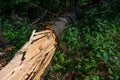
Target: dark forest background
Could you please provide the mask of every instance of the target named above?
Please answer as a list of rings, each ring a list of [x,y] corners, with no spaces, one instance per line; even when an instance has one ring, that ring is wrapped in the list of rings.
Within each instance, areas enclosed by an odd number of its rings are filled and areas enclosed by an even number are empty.
[[[29,36],[30,36],[33,29],[35,29],[40,30],[40,26],[39,23],[47,22],[52,21],[64,14],[69,13],[75,13],[76,17],[76,20],[72,23],[68,25],[66,25],[66,29],[64,31],[60,40],[55,54],[53,58],[51,67],[47,74],[43,77],[43,80],[120,80],[120,0],[0,0],[0,50],[2,51],[4,50],[11,56],[13,56],[16,51],[19,50],[24,43],[29,40]],[[14,46],[14,48],[8,51],[4,49],[8,46]]]

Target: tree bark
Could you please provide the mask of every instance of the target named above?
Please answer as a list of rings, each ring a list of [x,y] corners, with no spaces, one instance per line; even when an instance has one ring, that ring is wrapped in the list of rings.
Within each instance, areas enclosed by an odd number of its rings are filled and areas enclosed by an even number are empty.
[[[0,72],[0,80],[40,80],[41,76],[44,72],[46,68],[50,62],[53,56],[56,49],[56,43],[57,45],[56,39],[56,35],[58,38],[64,29],[66,24],[68,24],[72,19],[76,19],[75,18],[73,14],[68,14],[60,18],[56,19],[56,21],[52,21],[51,23],[52,23],[49,27],[53,28],[51,29],[47,29],[42,31],[36,32],[35,33],[35,29],[33,32],[31,36],[29,41],[18,51],[14,57]]]

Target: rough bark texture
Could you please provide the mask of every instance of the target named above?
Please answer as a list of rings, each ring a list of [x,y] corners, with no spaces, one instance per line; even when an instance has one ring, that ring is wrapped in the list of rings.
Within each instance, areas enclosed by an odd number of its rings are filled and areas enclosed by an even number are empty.
[[[64,29],[66,24],[68,24],[71,20],[73,17],[74,19],[73,14],[68,14],[70,15],[67,15],[61,18],[59,18],[55,21],[53,23],[50,27],[53,29],[51,30],[46,30],[38,32],[34,32],[36,31],[34,30],[31,36],[29,41],[17,52],[15,56],[0,72],[0,80],[40,80],[41,75],[43,74],[46,68],[50,62],[52,58],[56,48],[56,35],[59,36],[60,34]]]

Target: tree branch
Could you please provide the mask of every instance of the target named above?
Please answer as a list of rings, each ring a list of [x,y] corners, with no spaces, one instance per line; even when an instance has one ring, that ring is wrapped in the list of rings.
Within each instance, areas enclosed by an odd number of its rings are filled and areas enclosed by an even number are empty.
[[[54,16],[58,16],[57,17],[59,16],[57,15],[56,14],[49,11],[48,10],[41,7],[31,2],[27,1],[26,2],[34,6],[39,8],[40,9],[41,9],[50,14]]]

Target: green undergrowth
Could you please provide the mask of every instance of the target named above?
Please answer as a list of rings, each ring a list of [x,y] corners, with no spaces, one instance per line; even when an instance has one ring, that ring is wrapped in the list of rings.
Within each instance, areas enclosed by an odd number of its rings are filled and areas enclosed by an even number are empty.
[[[120,18],[119,11],[120,11],[119,1],[117,0],[113,0],[110,2],[104,2],[103,4],[99,4],[97,7],[91,6],[83,8],[81,15],[77,15],[78,21],[77,21],[72,24],[66,26],[66,29],[65,29],[55,54],[53,58],[53,63],[48,75],[43,78],[45,80],[120,80]]]
[[[15,54],[16,52],[17,51],[28,41],[32,31],[32,28],[29,26],[28,25],[25,21],[24,18],[19,17],[13,18],[15,17],[7,18],[3,17],[2,19],[1,17],[1,25],[2,33],[5,38],[5,39],[9,44],[10,46],[11,44],[11,48],[13,45],[14,49],[8,52],[11,54]]]
[[[56,52],[54,57],[53,58],[53,65],[47,77],[47,79],[48,80],[119,80],[120,78],[120,51],[119,53],[120,47],[120,25],[118,25],[114,23],[109,23],[109,22],[105,20],[95,19],[95,22],[94,29],[91,27],[86,26],[82,27],[79,26],[78,22],[71,25],[68,25],[63,34],[62,39]],[[45,80],[46,80],[46,78],[44,79]]]

